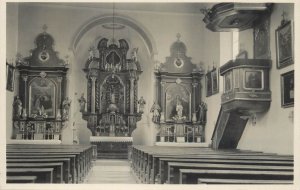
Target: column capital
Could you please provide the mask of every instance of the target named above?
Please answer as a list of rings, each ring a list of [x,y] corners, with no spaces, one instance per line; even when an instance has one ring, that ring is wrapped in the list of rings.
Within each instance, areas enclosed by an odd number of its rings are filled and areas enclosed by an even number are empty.
[[[98,77],[92,76],[90,76],[90,80],[91,78],[92,82],[95,82],[97,78]]]
[[[27,82],[28,78],[28,76],[26,75],[24,76],[22,76],[22,78],[24,82]]]
[[[58,82],[62,82],[62,77],[57,77]]]

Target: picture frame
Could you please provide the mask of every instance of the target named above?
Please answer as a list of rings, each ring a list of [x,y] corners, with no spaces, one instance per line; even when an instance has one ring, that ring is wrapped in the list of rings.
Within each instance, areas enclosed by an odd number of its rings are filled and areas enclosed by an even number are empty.
[[[165,98],[166,118],[165,118],[167,122],[172,121],[173,121],[173,117],[176,116],[177,112],[176,107],[179,102],[180,106],[181,104],[183,109],[182,112],[182,116],[184,116],[186,121],[190,121],[191,119],[191,92],[183,86],[182,85],[172,84],[167,89],[165,93]]]
[[[29,83],[29,115],[30,117],[34,117],[38,115],[44,115],[50,118],[55,118],[56,114],[56,87],[55,83],[51,80],[44,78],[33,78]]]
[[[264,78],[263,71],[261,70],[245,70],[244,73],[244,85],[243,85],[245,90],[263,90],[264,88]]]
[[[293,23],[290,21],[285,21],[277,28],[275,32],[276,48],[276,55],[277,69],[280,69],[288,66],[294,63],[293,56],[294,58],[293,38],[294,38],[293,33]]]
[[[6,61],[6,89],[9,91],[13,92],[14,90],[15,74],[15,67],[13,65],[9,64]]]
[[[208,97],[218,93],[219,91],[219,70],[217,68],[212,68],[214,69],[210,71],[205,75],[206,81],[205,79],[206,83],[206,97]]]
[[[205,84],[206,88],[206,97],[208,97],[212,95],[212,81],[211,72],[207,72],[209,73],[206,73],[205,77],[205,81],[206,85]]]
[[[233,73],[234,72],[231,71],[227,72],[224,76],[224,93],[225,93],[229,92],[233,90]]]
[[[294,70],[292,71],[290,71],[283,74],[281,74],[281,106],[285,108],[294,106]]]
[[[219,70],[215,68],[211,71],[212,89],[212,95],[217,94],[219,91]]]

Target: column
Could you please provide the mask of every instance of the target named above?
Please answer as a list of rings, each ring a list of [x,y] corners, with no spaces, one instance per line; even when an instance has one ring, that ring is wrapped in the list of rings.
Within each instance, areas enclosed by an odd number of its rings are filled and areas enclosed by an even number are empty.
[[[135,79],[132,75],[130,78],[130,114],[133,114],[134,112],[134,85]]]
[[[27,86],[28,76],[22,76],[22,78],[24,82],[24,93],[23,108],[23,113],[24,111],[23,115],[26,116],[27,114],[26,115],[27,109],[26,111],[27,103],[27,98],[28,100],[27,93]]]
[[[57,79],[58,83],[58,93],[57,91],[58,95],[57,102],[56,102],[58,106],[58,109],[55,111],[57,111],[56,115],[56,119],[57,119],[59,120],[61,115],[61,111],[60,107],[61,109],[60,105],[61,107],[62,92],[61,93],[62,89],[62,84],[61,86],[62,81],[62,77],[58,77]]]
[[[161,87],[161,95],[160,93],[161,97],[161,113],[160,122],[164,122],[165,120],[165,108],[166,110],[165,103],[165,86],[166,82],[162,82],[160,83]]]
[[[199,83],[193,82],[192,85],[192,105],[191,103],[192,107],[192,121],[195,122],[197,121],[196,114],[196,105],[197,107],[196,102],[196,88],[198,84]]]
[[[95,85],[96,77],[92,76],[91,78],[90,76],[92,83],[92,88],[91,92],[92,90],[91,95],[91,113],[95,113],[95,96],[96,98],[95,93]]]

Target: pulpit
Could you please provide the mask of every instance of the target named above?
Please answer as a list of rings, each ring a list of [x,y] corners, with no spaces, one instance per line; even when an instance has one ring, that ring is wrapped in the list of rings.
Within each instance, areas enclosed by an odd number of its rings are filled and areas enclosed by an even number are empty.
[[[94,49],[91,49],[84,71],[86,73],[87,83],[87,110],[82,109],[83,120],[84,118],[88,122],[87,127],[91,130],[92,134],[90,140],[92,144],[97,144],[98,157],[124,158],[124,149],[127,153],[127,149],[132,143],[131,133],[136,127],[136,122],[140,120],[143,112],[138,112],[137,106],[138,104],[138,85],[139,75],[142,73],[140,65],[137,59],[137,53],[136,48],[132,49],[130,58],[127,58],[127,53],[129,50],[129,46],[125,39],[119,39],[118,44],[113,40],[109,45],[109,40],[104,38],[99,41],[97,48],[98,52]]]
[[[179,143],[186,143],[190,142],[197,143],[204,142],[204,129],[206,122],[206,104],[201,101],[201,79],[204,75],[204,71],[191,62],[191,58],[186,56],[187,49],[184,43],[180,41],[180,35],[178,35],[177,41],[173,43],[170,49],[171,53],[170,57],[167,57],[166,62],[156,67],[155,73],[156,81],[156,99],[151,109],[153,116],[152,120],[155,124],[158,130],[156,141],[158,142]]]

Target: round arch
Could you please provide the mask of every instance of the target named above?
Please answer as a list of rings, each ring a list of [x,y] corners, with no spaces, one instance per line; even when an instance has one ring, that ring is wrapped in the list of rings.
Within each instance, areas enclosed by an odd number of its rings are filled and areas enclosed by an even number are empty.
[[[156,44],[152,36],[148,30],[141,24],[134,20],[126,16],[117,14],[113,17],[112,15],[102,15],[98,17],[92,19],[88,21],[79,28],[73,37],[71,43],[69,47],[73,52],[75,52],[80,41],[86,33],[94,27],[100,25],[108,23],[113,23],[124,25],[129,27],[136,31],[140,36],[143,40],[146,45],[148,51],[152,58],[156,53],[157,55],[157,51]]]

